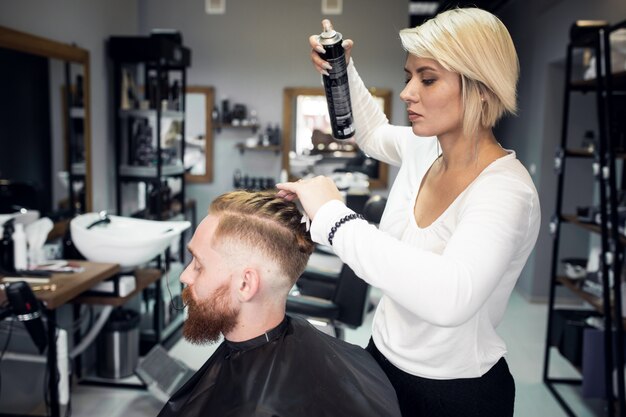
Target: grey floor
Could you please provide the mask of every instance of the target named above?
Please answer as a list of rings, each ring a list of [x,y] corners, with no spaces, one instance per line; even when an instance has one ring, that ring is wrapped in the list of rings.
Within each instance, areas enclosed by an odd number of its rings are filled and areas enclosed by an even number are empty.
[[[558,417],[566,415],[559,406],[542,382],[542,369],[547,309],[545,305],[529,303],[520,294],[514,293],[499,331],[507,343],[509,351],[507,360],[516,381],[516,396],[515,415],[519,417]],[[95,387],[76,385],[72,390],[72,416],[93,416],[128,417],[155,416],[163,405],[146,392],[141,391]],[[199,368],[214,350],[213,346],[198,347],[181,340],[171,350],[172,355],[182,360],[195,369]],[[561,391],[567,397],[578,416],[602,416],[602,403],[598,401],[582,401],[576,391],[565,388]],[[350,342],[364,347],[369,339],[372,314],[367,316],[367,321],[360,329],[347,331],[346,339]],[[577,376],[577,372],[555,353],[551,372],[552,376]]]

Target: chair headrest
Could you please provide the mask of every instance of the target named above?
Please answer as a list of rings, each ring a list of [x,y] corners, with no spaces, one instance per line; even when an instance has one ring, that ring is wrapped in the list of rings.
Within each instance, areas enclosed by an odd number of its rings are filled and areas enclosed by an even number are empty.
[[[363,212],[364,217],[369,221],[376,224],[380,223],[381,218],[388,198],[378,195],[374,195],[370,197],[364,205]]]

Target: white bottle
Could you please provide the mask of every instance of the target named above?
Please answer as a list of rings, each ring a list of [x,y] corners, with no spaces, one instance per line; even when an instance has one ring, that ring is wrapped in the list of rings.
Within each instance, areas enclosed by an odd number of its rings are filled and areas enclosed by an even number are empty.
[[[284,183],[288,182],[288,174],[286,170],[284,169],[282,169],[280,173],[279,180],[280,183]]]
[[[15,226],[15,230],[12,236],[14,247],[14,267],[16,271],[26,270],[28,266],[27,259],[27,249],[26,236],[23,224],[17,223]]]

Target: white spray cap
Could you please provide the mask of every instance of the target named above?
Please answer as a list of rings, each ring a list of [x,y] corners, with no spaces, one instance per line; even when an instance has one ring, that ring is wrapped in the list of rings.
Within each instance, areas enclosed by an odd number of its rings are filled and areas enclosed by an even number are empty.
[[[336,31],[333,28],[332,24],[329,19],[324,19],[322,22],[323,27],[323,31],[320,36],[323,38],[332,38],[336,35]]]

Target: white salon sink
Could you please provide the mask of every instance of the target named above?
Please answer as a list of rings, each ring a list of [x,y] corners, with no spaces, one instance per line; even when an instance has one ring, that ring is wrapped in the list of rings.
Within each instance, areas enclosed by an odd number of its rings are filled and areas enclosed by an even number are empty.
[[[177,243],[177,237],[191,226],[190,221],[156,221],[109,215],[109,223],[102,222],[90,228],[96,221],[101,220],[101,215],[97,213],[87,213],[76,217],[69,223],[73,242],[76,247],[87,260],[97,262],[116,263],[126,269],[139,266],[151,260],[165,251],[165,249],[173,243]]]
[[[26,226],[32,223],[38,219],[40,215],[39,211],[35,210],[29,210],[23,209],[20,211],[9,214],[0,214],[0,227],[4,225],[7,221],[11,219],[15,219],[15,223],[20,223]]]

